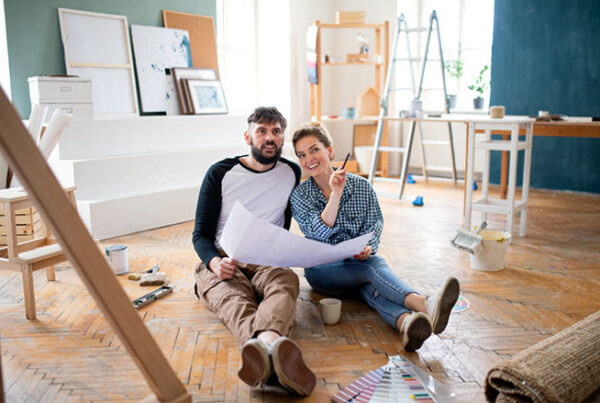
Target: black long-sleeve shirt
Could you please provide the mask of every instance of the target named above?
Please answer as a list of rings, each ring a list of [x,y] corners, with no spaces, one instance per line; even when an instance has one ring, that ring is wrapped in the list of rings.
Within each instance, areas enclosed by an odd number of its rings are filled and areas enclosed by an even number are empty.
[[[213,257],[218,256],[218,240],[235,201],[239,201],[251,212],[256,216],[276,225],[289,229],[292,215],[289,201],[292,190],[299,184],[301,173],[300,167],[295,163],[281,157],[272,169],[261,172],[253,170],[242,164],[240,160],[243,156],[236,157],[225,159],[214,164],[207,171],[200,190],[197,204],[195,225],[193,235],[194,248],[203,263],[207,266]]]

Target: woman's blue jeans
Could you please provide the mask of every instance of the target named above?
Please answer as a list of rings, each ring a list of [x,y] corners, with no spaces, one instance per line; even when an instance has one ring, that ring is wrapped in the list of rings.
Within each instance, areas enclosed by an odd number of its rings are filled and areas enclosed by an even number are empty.
[[[404,301],[407,295],[416,292],[394,274],[382,257],[372,254],[367,260],[363,261],[352,258],[342,260],[305,269],[305,276],[308,282],[315,291],[324,295],[335,297],[350,297],[359,295],[370,306],[375,309],[386,322],[397,329],[397,320],[402,314],[413,312],[404,305]]]

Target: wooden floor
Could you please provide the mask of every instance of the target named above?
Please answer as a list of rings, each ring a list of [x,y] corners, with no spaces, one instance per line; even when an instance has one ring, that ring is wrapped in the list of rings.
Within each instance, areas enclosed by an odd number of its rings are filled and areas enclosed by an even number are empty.
[[[447,275],[460,278],[463,296],[472,304],[468,310],[452,316],[447,330],[441,336],[432,336],[417,353],[404,353],[394,330],[360,301],[344,300],[342,321],[334,326],[323,326],[319,319],[315,302],[320,297],[312,293],[302,276],[293,338],[301,345],[308,363],[318,376],[317,390],[305,401],[327,401],[334,393],[365,373],[386,363],[388,355],[403,354],[445,386],[444,392],[449,401],[467,402],[484,401],[482,386],[488,369],[501,359],[509,357],[600,309],[600,196],[532,191],[526,238],[515,238],[507,256],[505,269],[498,272],[482,272],[471,269],[468,255],[450,246],[449,239],[461,221],[462,191],[447,182],[426,185],[407,185],[407,192],[424,195],[425,207],[415,208],[410,203],[391,200],[381,200],[385,221],[380,251],[400,277],[425,294],[435,291]],[[0,270],[0,343],[4,389],[7,402],[42,401],[138,400],[152,393],[72,268],[65,264],[58,268],[55,282],[47,282],[43,271],[34,273],[38,320],[25,320],[21,279],[17,273]],[[286,395],[252,391],[237,378],[240,348],[224,326],[198,302],[193,293],[192,268],[197,260],[191,245],[192,222],[109,240],[101,244],[127,243],[131,271],[144,271],[157,262],[176,290],[173,294],[140,310],[140,314],[171,364],[196,401],[264,401],[273,402],[295,400]],[[120,276],[119,280],[132,299],[150,291]],[[501,217],[492,217],[491,226],[504,226]]]

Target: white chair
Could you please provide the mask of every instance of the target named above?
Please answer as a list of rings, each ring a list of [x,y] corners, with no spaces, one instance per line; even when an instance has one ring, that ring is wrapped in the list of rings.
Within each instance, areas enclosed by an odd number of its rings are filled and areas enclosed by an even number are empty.
[[[480,211],[482,215],[482,221],[486,221],[488,213],[506,214],[506,231],[512,233],[513,218],[514,214],[520,213],[520,228],[519,235],[524,236],[526,231],[526,226],[531,163],[533,128],[534,119],[523,117],[506,116],[500,119],[494,119],[487,117],[469,119],[466,186],[465,214],[463,222],[465,230],[471,230],[471,216],[473,211]],[[507,199],[490,198],[488,194],[490,167],[490,153],[493,150],[510,152],[508,190]],[[474,156],[477,149],[484,149],[484,163],[482,177],[482,196],[480,200],[473,201]],[[524,150],[524,164],[522,186],[522,196],[520,201],[515,201],[518,151]],[[510,132],[510,140],[492,140],[490,135],[499,133],[504,134]],[[525,132],[525,141],[519,141],[519,133],[522,128]],[[483,133],[483,140],[476,142],[477,133]]]

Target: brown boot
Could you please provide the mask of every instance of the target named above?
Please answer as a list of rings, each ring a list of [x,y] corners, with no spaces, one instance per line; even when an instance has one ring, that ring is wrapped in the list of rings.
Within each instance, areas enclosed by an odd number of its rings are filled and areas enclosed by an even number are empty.
[[[241,355],[242,361],[242,366],[238,372],[238,377],[251,387],[256,387],[267,380],[272,371],[268,348],[261,340],[254,338],[247,341],[243,346]]]
[[[273,363],[273,367],[278,378],[280,384],[301,396],[308,396],[313,390],[316,384],[316,376],[304,362],[300,348],[293,340],[286,337],[279,337],[273,344],[271,352]]]

